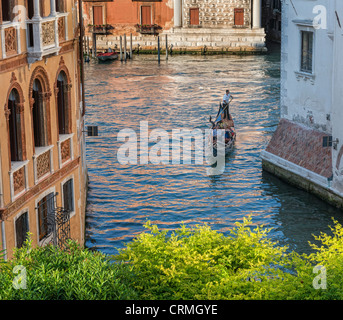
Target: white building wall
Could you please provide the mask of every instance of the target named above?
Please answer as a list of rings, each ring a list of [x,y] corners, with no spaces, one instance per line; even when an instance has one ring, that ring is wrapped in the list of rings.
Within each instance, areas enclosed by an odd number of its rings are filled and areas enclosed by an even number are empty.
[[[336,206],[343,208],[343,59],[343,0],[282,0],[282,35],[281,58],[281,121],[266,149],[262,154],[262,160],[264,169],[273,173],[285,180],[316,194]],[[301,31],[314,32],[312,72],[301,72]],[[323,139],[328,136],[332,136],[333,142],[332,146],[327,147],[323,146]]]
[[[343,151],[343,72],[342,74],[343,68],[343,0],[332,0],[335,4],[335,11],[337,12],[338,20],[335,12],[329,17],[334,23],[333,30],[334,28],[334,41],[333,58],[334,64],[332,80],[332,128],[333,126],[332,135],[334,140],[338,139],[337,148],[333,148],[333,188],[342,194],[343,194],[343,161],[342,157]],[[339,19],[341,27],[337,24]]]
[[[332,129],[331,120],[331,106],[332,102],[331,98],[333,63],[332,65],[333,43],[332,37],[329,34],[327,29],[316,29],[313,22],[317,14],[313,13],[314,8],[319,5],[323,6],[328,9],[329,0],[300,0],[296,1],[284,0],[283,5],[282,58],[282,67],[281,116],[289,120],[304,124],[312,128],[325,132],[330,133]],[[301,53],[301,31],[309,31],[314,33],[313,54],[313,70],[312,74],[305,73],[300,71]]]

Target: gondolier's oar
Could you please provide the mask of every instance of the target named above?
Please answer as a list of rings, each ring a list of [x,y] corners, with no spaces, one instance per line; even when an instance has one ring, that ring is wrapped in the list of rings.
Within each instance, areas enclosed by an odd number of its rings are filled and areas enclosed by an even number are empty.
[[[222,115],[224,111],[229,108],[230,102],[234,99],[231,97],[229,98],[231,99],[227,105],[226,103],[226,105],[223,109],[222,111],[217,118],[218,120],[219,116],[221,116],[221,113]]]

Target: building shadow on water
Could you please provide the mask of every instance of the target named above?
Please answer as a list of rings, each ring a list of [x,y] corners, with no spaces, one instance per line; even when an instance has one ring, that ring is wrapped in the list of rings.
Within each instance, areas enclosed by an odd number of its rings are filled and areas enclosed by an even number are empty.
[[[317,243],[312,235],[318,236],[322,232],[332,234],[330,227],[334,225],[333,219],[337,220],[340,224],[343,224],[343,211],[340,210],[328,204],[317,197],[305,191],[299,189],[286,183],[268,172],[263,171],[262,176],[262,188],[264,191],[264,195],[276,199],[279,206],[278,213],[274,216],[276,228],[278,232],[282,232],[284,240],[280,240],[280,244],[286,240],[291,249],[299,253],[309,253],[313,251],[307,242]]]

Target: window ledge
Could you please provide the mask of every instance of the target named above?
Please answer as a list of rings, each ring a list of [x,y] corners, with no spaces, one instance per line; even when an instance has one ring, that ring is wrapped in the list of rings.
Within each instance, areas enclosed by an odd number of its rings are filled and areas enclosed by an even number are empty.
[[[20,25],[20,22],[14,21],[3,21],[0,25],[0,29],[3,29],[13,27],[20,27],[21,23]]]
[[[295,71],[296,79],[299,81],[301,79],[305,81],[310,81],[311,84],[314,84],[315,80],[315,75],[313,74],[301,71]]]
[[[12,161],[11,164],[11,168],[10,173],[12,173],[20,169],[29,163],[29,160],[24,160],[26,161]]]
[[[59,141],[57,142],[61,143],[73,137],[74,133],[70,133],[72,134],[59,134]]]
[[[299,26],[312,27],[312,29],[314,25],[314,21],[311,19],[295,19],[293,20],[292,21],[292,22]]]
[[[50,150],[55,146],[51,145],[49,146],[39,147],[35,147],[35,155],[34,153],[33,158],[36,158],[41,155]]]

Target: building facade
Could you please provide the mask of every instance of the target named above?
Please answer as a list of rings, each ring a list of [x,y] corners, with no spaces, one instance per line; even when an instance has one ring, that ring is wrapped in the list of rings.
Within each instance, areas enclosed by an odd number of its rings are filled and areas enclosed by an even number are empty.
[[[343,48],[343,35],[341,22],[343,18],[343,2],[338,0],[294,1],[284,0],[282,6],[281,82],[281,120],[275,133],[266,149],[262,154],[263,168],[273,173],[291,183],[313,193],[336,206],[343,208],[343,135],[342,124],[343,120],[342,97],[343,93],[341,71],[343,67],[340,53]]]
[[[84,153],[84,138],[83,131],[85,111],[81,93],[78,10],[75,0],[1,0],[0,5],[0,101],[1,108],[0,127],[0,242],[9,260],[13,255],[13,248],[21,247],[29,231],[34,245],[43,245],[50,243],[62,246],[68,237],[77,240],[80,244],[84,244],[84,230],[87,174]]]
[[[89,0],[84,0],[84,11],[85,25],[91,28],[101,25],[111,25],[114,29],[107,35],[98,35],[99,48],[119,46],[120,36],[133,34],[133,46],[148,49],[154,49],[157,45],[157,35],[161,36],[161,46],[165,49],[165,36],[168,35],[168,44],[176,50],[183,49],[190,51],[201,51],[206,47],[208,51],[253,51],[262,52],[266,51],[265,44],[265,33],[262,27],[262,0],[163,0],[147,1],[123,0],[102,2]]]
[[[266,34],[266,38],[267,40],[280,43],[281,41],[281,29],[282,25],[281,16],[281,0],[262,0],[262,26],[264,27]]]

